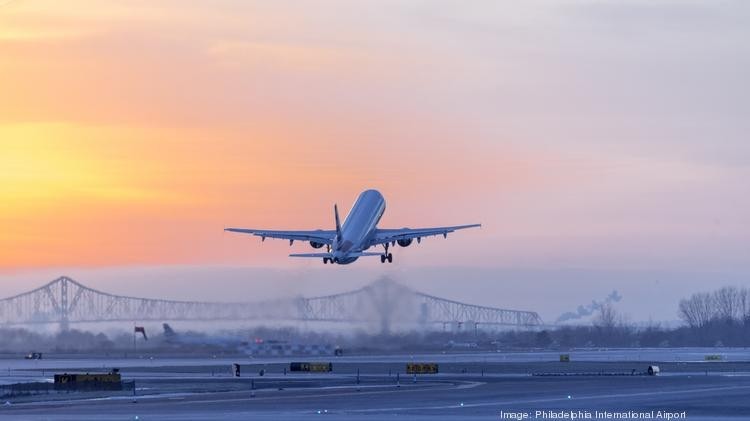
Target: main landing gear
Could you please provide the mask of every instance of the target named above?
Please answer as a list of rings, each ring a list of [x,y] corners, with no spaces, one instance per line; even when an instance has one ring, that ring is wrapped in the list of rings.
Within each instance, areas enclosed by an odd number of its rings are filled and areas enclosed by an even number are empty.
[[[333,262],[331,258],[325,257],[323,259],[323,263],[325,264],[329,263],[330,260],[331,264],[333,264]]]
[[[385,251],[383,255],[380,256],[381,263],[385,263],[386,259],[389,263],[392,263],[393,259],[393,254],[388,252],[389,245],[388,243],[384,243],[384,247]]]

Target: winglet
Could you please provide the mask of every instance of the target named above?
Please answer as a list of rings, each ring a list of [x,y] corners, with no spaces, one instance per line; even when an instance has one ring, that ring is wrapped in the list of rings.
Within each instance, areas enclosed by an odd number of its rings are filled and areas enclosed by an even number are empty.
[[[338,212],[337,206],[338,205],[334,204],[335,222],[337,239],[341,239],[341,229],[340,220]]]

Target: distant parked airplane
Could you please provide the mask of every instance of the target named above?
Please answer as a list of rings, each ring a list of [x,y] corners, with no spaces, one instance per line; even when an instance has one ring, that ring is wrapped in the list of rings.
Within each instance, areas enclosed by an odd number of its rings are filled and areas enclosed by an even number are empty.
[[[446,238],[448,233],[467,228],[480,227],[482,224],[427,228],[379,229],[377,225],[385,211],[386,203],[381,193],[376,190],[366,190],[360,194],[346,218],[342,227],[340,222],[337,206],[334,204],[335,230],[284,231],[236,228],[226,228],[227,231],[251,234],[262,238],[287,239],[292,245],[295,240],[308,241],[312,247],[318,249],[326,246],[326,252],[289,254],[290,257],[322,258],[324,263],[349,264],[364,256],[380,256],[381,263],[392,262],[393,256],[388,251],[389,245],[407,247],[416,239],[419,244],[423,237],[442,235]],[[384,253],[364,251],[375,245],[383,245]]]

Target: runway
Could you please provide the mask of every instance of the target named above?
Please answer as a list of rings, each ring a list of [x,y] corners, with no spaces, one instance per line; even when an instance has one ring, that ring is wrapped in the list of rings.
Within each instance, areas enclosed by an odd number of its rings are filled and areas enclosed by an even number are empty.
[[[21,404],[4,407],[0,416],[12,416],[27,419],[49,419],[53,413],[55,419],[214,419],[308,419],[322,414],[328,419],[380,419],[397,417],[408,419],[498,419],[500,412],[532,413],[539,410],[624,411],[665,411],[673,413],[685,412],[689,419],[741,419],[750,413],[750,377],[724,376],[642,378],[531,378],[477,378],[457,376],[426,384],[380,387],[315,388],[311,390],[257,391],[254,398],[249,391],[157,396],[152,398],[139,398],[137,404],[128,398]]]
[[[645,366],[656,362],[624,361],[577,361],[497,362],[482,353],[456,355],[462,361],[448,361],[452,356],[442,355],[441,374],[408,376],[403,373],[404,364],[412,358],[401,356],[364,356],[334,360],[334,373],[283,373],[287,360],[273,360],[243,365],[243,378],[232,378],[224,361],[188,359],[181,365],[175,360],[122,367],[123,378],[136,381],[136,404],[129,393],[51,395],[11,399],[9,404],[0,407],[0,418],[87,420],[161,419],[166,420],[201,419],[255,419],[294,420],[321,418],[337,420],[414,419],[435,420],[492,419],[516,419],[508,416],[536,419],[573,412],[582,420],[588,412],[592,416],[618,413],[653,414],[672,414],[672,419],[709,420],[723,419],[732,420],[745,419],[750,413],[750,363],[741,361],[715,362],[658,362],[664,372],[659,376],[640,375]],[[256,370],[261,367],[267,371],[263,377]],[[636,375],[612,375],[632,372],[636,369]],[[559,376],[538,376],[543,373],[553,373]],[[79,365],[82,361],[70,360],[72,365]],[[55,361],[49,360],[43,364],[52,366]],[[23,373],[35,373],[27,367]]]

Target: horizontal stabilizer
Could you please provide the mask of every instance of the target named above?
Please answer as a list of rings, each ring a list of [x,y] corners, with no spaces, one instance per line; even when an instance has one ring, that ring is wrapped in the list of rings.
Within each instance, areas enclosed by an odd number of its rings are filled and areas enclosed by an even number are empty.
[[[299,253],[289,254],[289,257],[318,258],[331,258],[334,256],[330,253],[321,252],[323,253]],[[347,254],[347,257],[354,257],[377,256],[381,256],[383,253],[371,252],[352,252]]]
[[[324,253],[301,253],[289,254],[289,257],[293,257],[314,258],[332,258],[332,254],[323,252]]]

